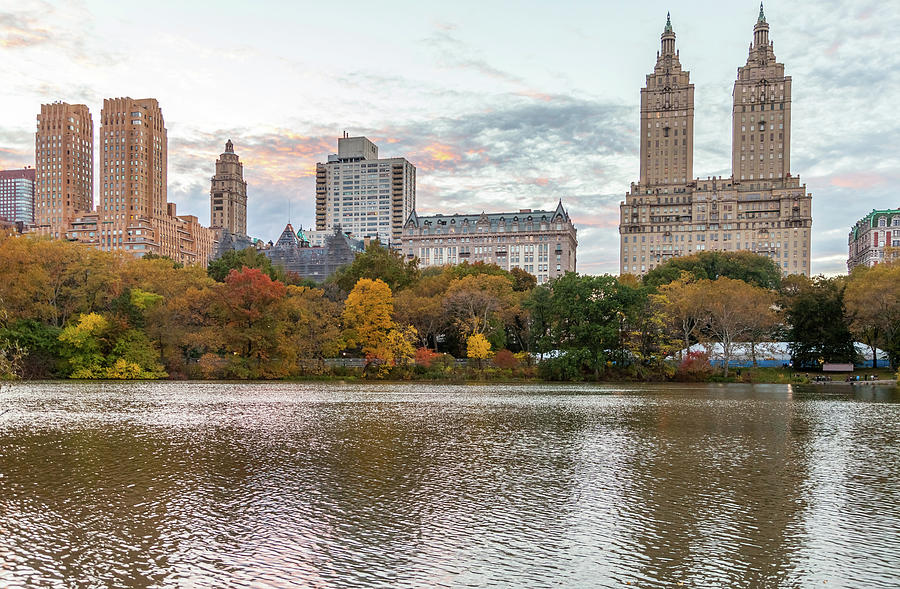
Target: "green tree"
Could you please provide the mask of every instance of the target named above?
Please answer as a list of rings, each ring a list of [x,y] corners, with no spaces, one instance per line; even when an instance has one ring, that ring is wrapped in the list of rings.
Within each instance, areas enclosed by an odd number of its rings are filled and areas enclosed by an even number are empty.
[[[674,258],[649,271],[643,278],[645,285],[656,287],[681,279],[684,271],[698,280],[715,280],[722,277],[740,280],[767,289],[777,290],[780,284],[782,273],[777,263],[770,258],[743,251],[735,252],[703,251],[692,255]]]
[[[788,327],[787,335],[794,362],[799,367],[808,367],[819,366],[821,362],[849,363],[854,361],[856,354],[853,343],[853,338],[848,325],[844,300],[845,288],[840,280],[821,277],[793,282],[791,295],[786,297],[782,302]]]
[[[383,246],[377,242],[371,242],[364,253],[357,255],[352,263],[339,269],[328,281],[336,285],[346,293],[351,291],[360,279],[381,280],[393,291],[405,289],[417,281],[420,276],[417,259],[405,260],[401,253]]]
[[[219,258],[209,262],[206,273],[217,282],[224,282],[232,270],[240,271],[244,268],[258,269],[272,280],[284,279],[284,273],[278,268],[274,267],[268,257],[262,252],[251,247],[239,251],[231,250],[227,251]]]

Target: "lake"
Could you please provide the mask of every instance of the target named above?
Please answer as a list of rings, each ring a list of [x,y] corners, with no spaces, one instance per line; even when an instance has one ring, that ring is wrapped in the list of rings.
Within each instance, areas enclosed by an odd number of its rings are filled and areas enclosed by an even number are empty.
[[[496,385],[232,383],[54,383],[14,383],[0,395],[0,478],[0,587],[170,586],[327,587],[897,587],[900,574],[900,394],[895,387],[795,387],[779,385]]]

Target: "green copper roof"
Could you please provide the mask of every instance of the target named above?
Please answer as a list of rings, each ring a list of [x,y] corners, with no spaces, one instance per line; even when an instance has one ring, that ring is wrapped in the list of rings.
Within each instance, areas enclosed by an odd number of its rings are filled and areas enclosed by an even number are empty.
[[[664,31],[665,33],[672,32],[672,27],[670,17],[670,12],[667,12],[667,20]]]
[[[760,9],[758,19],[758,23],[762,23],[766,22],[765,15],[764,16],[763,2],[761,2],[760,5]]]

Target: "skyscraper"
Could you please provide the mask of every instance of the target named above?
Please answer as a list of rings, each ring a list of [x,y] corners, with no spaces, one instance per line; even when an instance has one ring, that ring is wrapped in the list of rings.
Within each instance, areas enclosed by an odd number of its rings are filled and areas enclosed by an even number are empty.
[[[647,87],[642,89],[640,182],[633,184],[620,205],[620,272],[641,275],[674,257],[705,251],[749,251],[771,258],[785,274],[810,274],[811,194],[789,170],[791,78],[784,75],[784,65],[775,61],[773,45],[768,38],[769,27],[761,5],[746,66],[739,68],[733,95],[732,177],[692,178],[693,108],[693,86],[689,84],[687,72],[682,72],[670,18],[666,22],[654,72],[647,77]]]
[[[98,246],[105,251],[122,250],[137,257],[150,253],[169,257],[184,264],[199,263],[205,266],[215,249],[215,233],[200,225],[195,215],[177,215],[175,204],[167,202],[167,134],[161,109],[155,99],[134,99],[127,97],[104,100],[101,116],[101,150],[100,198],[96,213],[77,215],[68,226],[67,237]]]
[[[24,168],[26,169],[0,170],[0,217],[12,222],[22,222],[26,227],[34,224],[35,183],[36,173],[35,168]]]
[[[87,106],[57,102],[41,105],[41,111],[37,118],[37,128],[35,138],[35,224],[37,233],[59,238],[64,236],[69,223],[79,212],[90,212],[93,208],[93,122]]]
[[[377,146],[365,137],[350,137],[345,133],[343,137],[338,139],[338,153],[329,155],[327,163],[318,163],[316,177],[316,230],[332,231],[336,225],[358,238],[377,238],[386,243],[399,244],[403,225],[415,206],[416,168],[403,157],[379,159]]]
[[[779,180],[789,175],[790,150],[791,76],[785,76],[783,64],[776,62],[772,43],[768,38],[769,26],[765,18],[761,4],[758,20],[754,28],[754,35],[746,64],[739,68],[733,91],[733,141],[732,164],[734,177],[740,181]]]
[[[210,200],[210,224],[213,229],[226,229],[233,235],[247,235],[247,184],[243,179],[243,168],[239,158],[234,152],[232,140],[228,139],[225,145],[225,150],[216,161],[215,167],[216,173],[211,179]]]
[[[690,73],[682,70],[678,52],[675,47],[675,36],[669,15],[661,39],[661,49],[657,54],[657,61],[653,72],[646,77],[646,87],[641,90],[641,109],[640,178],[641,184],[684,184],[693,177],[692,161],[694,105],[694,87],[689,80]]]

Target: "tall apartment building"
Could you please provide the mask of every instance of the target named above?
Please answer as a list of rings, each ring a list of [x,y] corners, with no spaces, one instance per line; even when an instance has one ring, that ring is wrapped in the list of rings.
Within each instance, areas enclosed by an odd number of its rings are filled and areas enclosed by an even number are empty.
[[[403,157],[379,159],[377,146],[365,137],[349,137],[346,132],[343,137],[338,139],[338,153],[329,155],[327,163],[318,163],[316,173],[316,230],[331,232],[336,226],[358,238],[379,238],[382,242],[398,245],[401,240],[403,224],[415,207],[416,168]]]
[[[93,122],[87,106],[79,104],[74,105],[62,102],[41,105],[41,111],[37,118],[37,126],[35,138],[35,228],[38,233],[58,238],[64,237],[69,223],[76,215],[93,210]]]
[[[420,216],[413,211],[403,228],[402,250],[408,259],[418,258],[420,267],[451,265],[466,261],[496,264],[505,269],[520,268],[536,276],[539,283],[543,284],[570,271],[576,271],[576,230],[561,200],[555,210],[541,210],[521,209],[517,212]]]
[[[211,179],[210,200],[210,226],[214,229],[226,229],[233,235],[243,236],[247,234],[247,184],[243,177],[243,167],[238,156],[234,152],[232,140],[228,139],[225,145],[225,150],[216,161],[215,167],[216,173]]]
[[[0,217],[11,222],[20,222],[27,226],[33,225],[35,220],[34,212],[35,204],[35,184],[36,172],[34,168],[27,168],[23,169],[5,170],[0,171]]]
[[[791,78],[784,75],[784,65],[776,62],[772,43],[768,37],[769,27],[761,6],[746,64],[739,68],[733,91],[732,177],[692,178],[693,108],[693,88],[681,66],[670,19],[666,22],[654,72],[647,77],[647,87],[642,90],[640,182],[633,183],[620,207],[620,272],[641,275],[676,256],[688,255],[701,251],[749,251],[772,258],[786,274],[810,274],[811,194],[789,170]]]
[[[101,113],[100,154],[101,170],[99,180],[100,196],[96,214],[81,214],[73,220],[68,229],[68,238],[93,244],[105,251],[121,250],[138,257],[151,253],[166,256],[185,264],[198,263],[206,265],[214,250],[216,242],[214,232],[201,226],[194,215],[178,216],[174,203],[167,202],[167,134],[161,109],[155,99],[126,98],[105,99]]]
[[[850,231],[848,239],[849,254],[848,259],[848,272],[858,265],[872,266],[887,261],[895,261],[900,259],[900,209],[888,209],[884,210],[874,210],[857,222]]]

